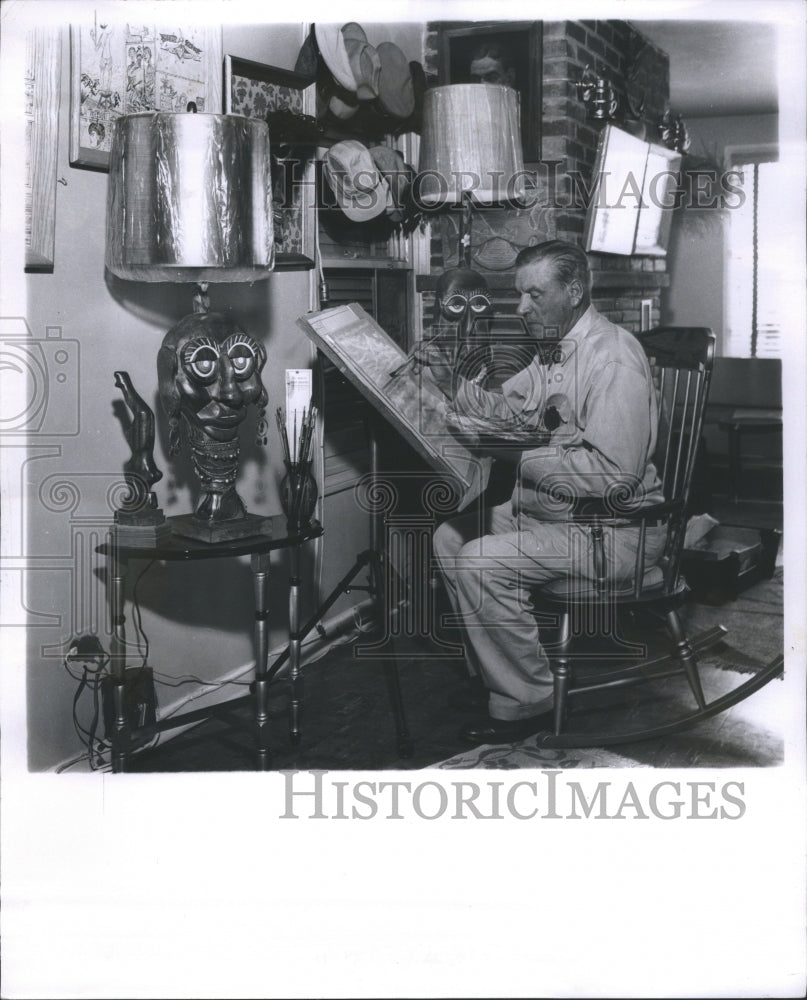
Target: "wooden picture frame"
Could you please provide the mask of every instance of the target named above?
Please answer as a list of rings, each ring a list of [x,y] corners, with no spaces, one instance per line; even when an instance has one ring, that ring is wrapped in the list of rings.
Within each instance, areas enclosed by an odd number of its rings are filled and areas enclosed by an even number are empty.
[[[58,137],[58,122],[61,74],[61,42],[58,30],[36,29],[29,32],[26,39],[25,104],[25,149],[26,159],[25,216],[25,271],[35,273],[53,273],[55,253],[55,222]]]
[[[438,39],[439,68],[437,81],[442,85],[474,82],[471,76],[471,65],[477,53],[490,46],[504,55],[481,69],[494,70],[493,62],[499,64],[497,68],[507,75],[507,80],[489,79],[480,82],[504,82],[514,87],[519,96],[523,158],[525,163],[537,163],[541,157],[542,91],[542,21],[522,21],[514,22],[490,21],[483,22],[448,24],[440,28]],[[507,65],[502,66],[502,59],[507,59]]]
[[[140,22],[114,21],[95,10],[85,21],[71,26],[70,166],[108,172],[113,125],[118,116],[146,111],[185,112],[192,101],[200,113],[219,113],[221,109],[222,47],[220,27],[158,27]]]
[[[636,255],[660,257],[666,256],[682,157],[680,153],[638,138],[608,123],[600,136],[594,170],[594,183],[586,217],[584,244],[586,251],[632,256]]]
[[[270,147],[272,151],[272,175],[275,245],[275,271],[313,269],[315,256],[316,194],[315,160],[313,152],[306,158],[303,146],[283,145],[283,139],[270,124]],[[316,84],[314,80],[300,74],[263,64],[226,55],[224,61],[224,113],[264,118],[278,112],[285,112],[314,119],[316,114]]]

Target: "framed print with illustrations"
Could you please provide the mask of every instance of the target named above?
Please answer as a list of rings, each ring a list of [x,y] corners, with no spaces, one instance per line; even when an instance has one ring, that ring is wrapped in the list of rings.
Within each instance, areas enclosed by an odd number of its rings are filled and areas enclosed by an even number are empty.
[[[58,116],[60,91],[61,51],[59,34],[57,30],[37,29],[29,32],[26,39],[25,108],[25,268],[27,272],[51,273],[54,267]]]
[[[96,11],[83,22],[71,26],[70,166],[107,171],[114,120],[119,116],[146,111],[185,112],[192,101],[199,113],[219,113],[221,106],[221,30],[217,28],[195,28],[189,25],[163,28],[134,21],[113,21]]]
[[[261,118],[269,122],[272,157],[271,167],[273,195],[275,246],[275,270],[313,269],[315,249],[315,176],[313,148],[297,145],[290,138],[296,121],[305,128],[305,123],[314,121],[316,106],[315,82],[304,75],[227,55],[224,61],[224,108],[226,113]]]

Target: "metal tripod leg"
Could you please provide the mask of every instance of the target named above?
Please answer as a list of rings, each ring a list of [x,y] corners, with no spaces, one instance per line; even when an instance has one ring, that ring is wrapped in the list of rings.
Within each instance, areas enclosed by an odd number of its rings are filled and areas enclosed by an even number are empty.
[[[370,587],[366,588],[380,597],[383,605],[383,582],[381,558],[375,550],[367,549],[360,553],[352,567],[338,583],[312,616],[299,628],[295,619],[290,622],[290,643],[279,655],[266,673],[266,682],[271,681],[294,652],[293,663],[290,733],[292,744],[297,745],[300,740],[300,690],[301,676],[299,654],[302,641],[320,621],[341,595],[349,591],[354,580],[364,567],[369,565],[374,579]],[[412,756],[412,745],[404,714],[397,663],[393,661],[385,665],[396,728],[398,753],[402,757]]]

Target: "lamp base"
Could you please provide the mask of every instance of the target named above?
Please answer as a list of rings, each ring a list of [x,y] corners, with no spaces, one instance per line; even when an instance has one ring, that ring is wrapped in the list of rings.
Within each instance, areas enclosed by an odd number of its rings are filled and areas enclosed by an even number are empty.
[[[172,529],[174,534],[209,543],[234,540],[248,537],[259,536],[272,537],[272,519],[257,515],[247,514],[242,518],[236,520],[216,522],[209,522],[198,519],[193,514],[173,516],[170,520]]]

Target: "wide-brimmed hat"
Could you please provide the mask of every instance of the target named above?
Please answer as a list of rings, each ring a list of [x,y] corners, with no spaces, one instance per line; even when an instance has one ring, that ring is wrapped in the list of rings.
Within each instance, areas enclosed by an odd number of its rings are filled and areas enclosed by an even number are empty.
[[[377,48],[377,53],[381,61],[381,71],[379,77],[379,103],[385,112],[397,118],[405,119],[411,116],[415,108],[414,87],[409,62],[403,52],[394,42],[382,42]]]
[[[318,49],[328,69],[338,84],[351,92],[355,92],[356,84],[342,33],[339,25],[315,23],[315,35]]]
[[[313,27],[307,35],[302,45],[297,57],[294,68],[294,72],[308,77],[315,78],[318,72],[318,60],[319,56],[314,37]]]
[[[341,30],[353,75],[355,80],[355,89],[358,99],[366,101],[374,99],[378,96],[378,88],[381,69],[381,61],[376,49],[368,41],[365,33],[360,25],[355,22],[350,22],[342,26]]]
[[[392,222],[401,222],[405,215],[406,199],[415,175],[413,168],[406,163],[402,154],[397,150],[385,145],[371,146],[369,152],[390,188],[391,204],[385,211]]]
[[[372,220],[382,214],[393,204],[389,186],[382,173],[376,165],[367,147],[357,140],[346,140],[335,144],[329,149],[323,159],[324,174],[335,196],[340,209],[352,221],[360,222]]]

